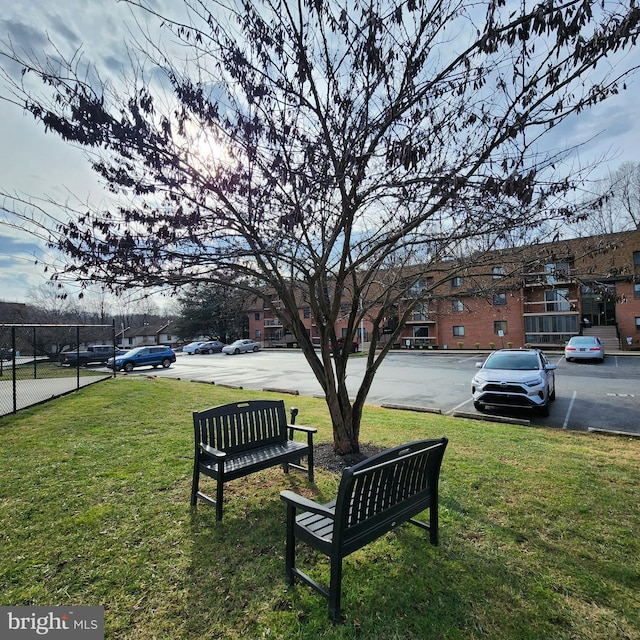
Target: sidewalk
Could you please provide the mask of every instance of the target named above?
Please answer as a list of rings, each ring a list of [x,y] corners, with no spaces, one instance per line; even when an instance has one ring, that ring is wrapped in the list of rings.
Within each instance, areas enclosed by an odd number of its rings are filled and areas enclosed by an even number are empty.
[[[80,377],[79,384],[76,376],[61,378],[31,379],[16,381],[16,411],[30,406],[35,405],[72,392],[89,385],[111,377],[110,373],[104,376],[86,377]],[[13,385],[12,380],[0,381],[0,417],[14,412],[13,393]]]

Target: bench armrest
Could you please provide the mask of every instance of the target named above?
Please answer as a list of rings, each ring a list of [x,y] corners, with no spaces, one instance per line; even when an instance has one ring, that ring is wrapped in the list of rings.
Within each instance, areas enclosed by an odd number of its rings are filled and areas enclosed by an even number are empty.
[[[312,500],[288,490],[280,492],[281,499],[289,505],[297,509],[303,510],[318,514],[334,520],[335,514],[335,510],[331,506],[319,504]]]
[[[211,457],[219,459],[223,459],[226,457],[226,453],[219,450],[204,443],[200,443],[200,448],[201,452]]]
[[[317,433],[317,429],[316,428],[299,425],[296,425],[288,424],[287,427],[292,430],[309,433]]]

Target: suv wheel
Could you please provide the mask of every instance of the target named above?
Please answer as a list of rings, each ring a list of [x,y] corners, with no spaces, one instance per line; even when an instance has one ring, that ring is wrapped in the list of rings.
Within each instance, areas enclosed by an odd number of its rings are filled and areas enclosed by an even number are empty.
[[[134,366],[132,362],[126,362],[123,367],[126,372],[130,372],[133,370]]]
[[[168,358],[166,358],[162,360],[162,367],[166,369],[166,368],[170,367],[171,363],[171,360]]]

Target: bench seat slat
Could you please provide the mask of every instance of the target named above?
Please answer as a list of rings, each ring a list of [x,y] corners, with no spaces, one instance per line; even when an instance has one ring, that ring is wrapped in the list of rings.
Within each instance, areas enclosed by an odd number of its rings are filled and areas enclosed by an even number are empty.
[[[229,480],[294,460],[304,457],[308,452],[307,443],[289,441],[281,444],[275,444],[226,456],[223,463],[225,479]],[[214,473],[218,471],[218,462],[214,459],[199,463],[210,472]]]

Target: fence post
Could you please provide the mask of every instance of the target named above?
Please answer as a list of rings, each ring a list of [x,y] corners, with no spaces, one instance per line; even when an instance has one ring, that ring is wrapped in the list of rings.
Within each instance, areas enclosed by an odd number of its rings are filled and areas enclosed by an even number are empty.
[[[15,327],[11,327],[11,336],[12,362],[12,393],[13,409],[13,413],[17,413],[17,386],[16,355],[16,342]]]
[[[80,327],[76,325],[76,344],[77,342],[76,351],[76,380],[77,390],[81,389],[80,388],[80,355],[79,357],[80,349]]]
[[[36,346],[37,334],[36,327],[33,327],[33,338],[32,342],[33,346],[33,375],[34,379],[37,379],[37,350]]]

